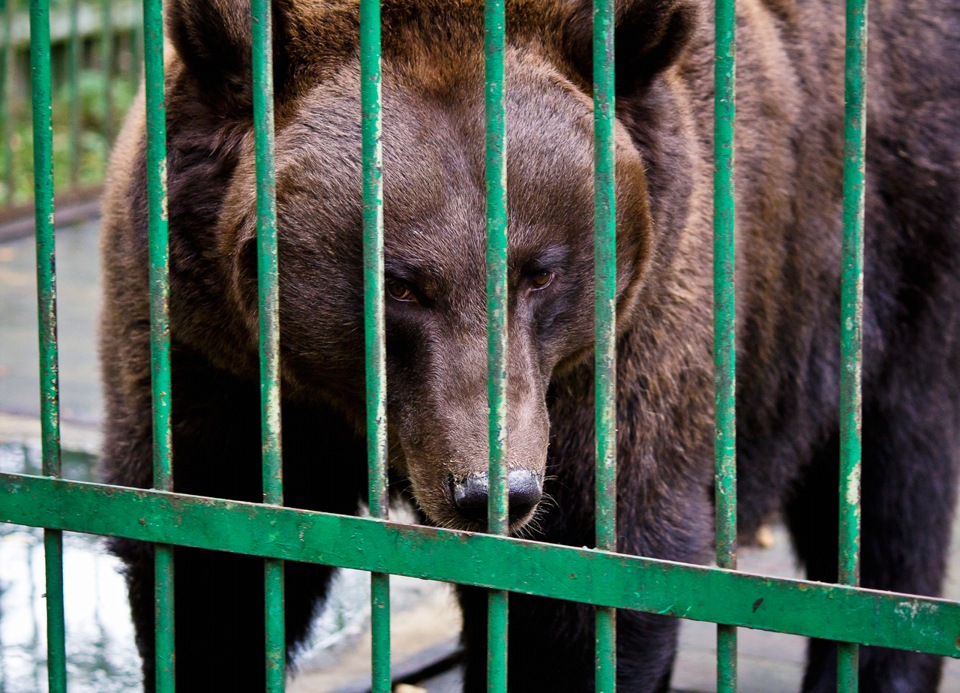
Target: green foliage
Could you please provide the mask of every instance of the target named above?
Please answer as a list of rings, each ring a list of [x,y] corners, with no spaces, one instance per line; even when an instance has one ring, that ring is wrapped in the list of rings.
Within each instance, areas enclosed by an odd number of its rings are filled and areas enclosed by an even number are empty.
[[[79,71],[76,86],[66,82],[56,87],[53,100],[53,144],[55,189],[59,193],[75,187],[95,186],[101,182],[105,173],[111,143],[134,97],[136,86],[128,74],[107,78],[102,70],[87,68]],[[0,205],[17,205],[29,203],[33,194],[33,149],[29,102],[11,103],[5,114],[9,134],[5,145],[0,142]],[[75,117],[77,125],[75,134],[71,127]]]

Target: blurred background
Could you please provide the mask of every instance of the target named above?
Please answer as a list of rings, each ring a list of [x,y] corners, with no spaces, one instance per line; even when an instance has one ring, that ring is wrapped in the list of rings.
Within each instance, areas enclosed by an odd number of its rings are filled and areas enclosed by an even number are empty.
[[[76,0],[51,0],[50,26],[52,50],[55,185],[65,200],[87,198],[86,191],[97,188],[103,177],[109,147],[124,113],[131,102],[142,71],[140,5],[128,0],[100,0],[96,2],[80,2]],[[17,216],[32,198],[32,150],[29,66],[29,14],[26,0],[0,0],[0,179],[0,202],[3,206],[3,220]]]

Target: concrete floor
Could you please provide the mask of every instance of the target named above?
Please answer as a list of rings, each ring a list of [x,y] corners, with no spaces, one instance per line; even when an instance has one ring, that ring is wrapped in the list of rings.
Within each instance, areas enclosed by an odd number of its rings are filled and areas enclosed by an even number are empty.
[[[95,425],[100,419],[101,403],[95,357],[95,328],[99,291],[99,273],[96,222],[58,234],[58,258],[61,395],[65,447],[96,449]],[[30,438],[29,430],[38,413],[36,303],[33,246],[31,238],[0,245],[0,321],[3,347],[0,351],[0,415],[0,441]],[[740,640],[740,690],[744,693],[786,693],[798,690],[802,672],[804,645],[803,638],[741,629]],[[399,667],[426,652],[445,652],[453,648],[460,618],[446,588],[425,590],[423,600],[394,617],[393,660]],[[361,631],[326,651],[314,652],[291,682],[291,693],[355,693],[368,678],[369,637]],[[681,651],[674,677],[675,690],[702,693],[715,690],[715,626],[685,621],[681,633]],[[769,549],[752,549],[741,552],[740,566],[743,571],[797,578],[784,530],[774,527],[774,546]],[[954,533],[950,578],[946,587],[947,598],[960,599],[960,527]],[[422,684],[431,693],[457,691],[459,672],[454,670]],[[942,692],[960,692],[960,661],[948,660]]]
[[[59,353],[62,419],[71,423],[98,424],[102,409],[96,354],[96,327],[100,301],[98,231],[99,223],[94,221],[58,233],[56,238]],[[35,243],[31,237],[0,244],[0,376],[0,412],[38,417],[40,400],[39,386],[37,308]]]

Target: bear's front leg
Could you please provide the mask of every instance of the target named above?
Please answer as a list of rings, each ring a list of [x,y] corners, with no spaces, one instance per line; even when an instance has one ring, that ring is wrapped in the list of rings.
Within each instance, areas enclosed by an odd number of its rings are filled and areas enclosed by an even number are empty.
[[[178,691],[255,691],[264,689],[264,563],[263,558],[176,546],[174,550],[176,683]],[[257,502],[263,498],[258,382],[230,376],[181,351],[173,355],[174,485],[178,493]],[[366,484],[363,441],[351,426],[329,408],[284,402],[282,408],[285,505],[344,514],[355,513]],[[108,419],[103,478],[111,484],[149,487],[152,463],[151,428],[148,381],[143,381],[138,398],[123,400],[115,393]],[[150,544],[119,539],[111,544],[112,551],[125,563],[131,609],[143,666],[145,691],[155,690],[154,551]],[[317,605],[322,602],[334,569],[326,566],[285,563],[285,627],[288,652],[293,652],[305,637]]]
[[[264,690],[265,680],[264,607],[264,577],[263,560],[255,557],[179,547],[175,547],[175,665],[177,690],[187,692]],[[155,690],[156,677],[154,616],[154,551],[152,545],[121,539],[113,544],[112,550],[127,563],[127,578],[132,616],[136,628],[138,648],[143,659],[144,690],[149,693]],[[333,572],[330,567],[291,563],[285,563],[285,612],[288,645],[292,649],[305,637],[318,596],[325,591]]]

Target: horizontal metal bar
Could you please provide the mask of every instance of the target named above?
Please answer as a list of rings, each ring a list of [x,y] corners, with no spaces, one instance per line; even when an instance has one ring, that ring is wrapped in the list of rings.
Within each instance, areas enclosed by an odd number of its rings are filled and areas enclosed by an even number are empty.
[[[0,474],[0,522],[167,543],[446,581],[732,625],[960,657],[960,603],[851,587],[759,576],[718,569],[507,538],[271,506],[14,474]]]

